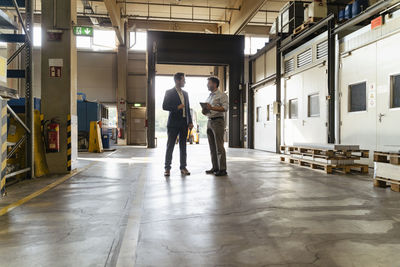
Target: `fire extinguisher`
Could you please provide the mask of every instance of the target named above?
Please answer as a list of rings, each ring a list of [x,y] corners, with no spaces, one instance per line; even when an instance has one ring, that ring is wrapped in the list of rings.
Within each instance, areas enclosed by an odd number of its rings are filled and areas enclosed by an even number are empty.
[[[47,126],[47,152],[59,152],[60,146],[59,140],[60,124],[53,118]]]

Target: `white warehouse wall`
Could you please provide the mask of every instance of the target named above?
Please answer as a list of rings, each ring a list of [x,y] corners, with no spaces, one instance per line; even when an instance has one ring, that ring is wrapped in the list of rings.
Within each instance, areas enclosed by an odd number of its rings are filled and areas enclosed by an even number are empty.
[[[98,101],[102,103],[116,103],[117,73],[117,61],[116,52],[78,51],[77,88],[78,92],[82,92],[86,94],[89,101]],[[128,84],[127,88],[128,102],[146,102],[146,88],[147,84],[145,60],[145,52],[134,52],[129,53],[128,72]],[[35,97],[41,97],[41,56],[40,49],[35,48],[33,54],[33,87]]]
[[[337,111],[340,128],[335,142],[343,144],[357,144],[363,149],[383,151],[400,151],[400,127],[397,127],[400,116],[400,108],[390,106],[393,100],[392,77],[400,75],[400,53],[396,53],[400,42],[400,10],[384,18],[385,24],[377,28],[373,29],[368,25],[340,40],[339,59],[339,80],[337,85],[339,102]],[[285,55],[282,62],[283,68],[292,69],[283,74],[282,87],[283,120],[282,125],[282,144],[290,145],[296,142],[319,143],[327,143],[327,124],[328,106],[327,75],[326,56],[319,56],[326,52],[321,44],[326,40],[326,36],[321,35]],[[264,117],[265,105],[273,101],[275,97],[271,90],[266,89],[270,86],[260,85],[255,91],[254,119],[255,148],[266,150],[265,147],[269,146],[268,140],[275,140],[273,131],[265,131],[266,125],[263,121],[256,122],[257,107],[264,108],[261,113]],[[349,112],[350,94],[349,86],[362,82],[366,82],[366,110],[355,112]],[[256,83],[268,76],[266,66],[275,66],[272,64],[268,64],[265,53],[252,60],[253,73],[252,82]],[[320,111],[318,117],[309,117],[308,95],[319,93],[319,101]],[[312,47],[312,60],[303,66],[299,66],[299,54]],[[289,119],[289,99],[298,99],[298,116],[294,119]],[[292,65],[284,63],[290,59],[294,59]],[[372,152],[370,162],[372,163]]]

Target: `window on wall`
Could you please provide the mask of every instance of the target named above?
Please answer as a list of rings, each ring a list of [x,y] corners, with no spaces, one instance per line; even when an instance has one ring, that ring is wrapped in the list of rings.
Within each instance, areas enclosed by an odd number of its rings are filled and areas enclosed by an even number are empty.
[[[269,42],[269,38],[267,37],[258,37],[249,36],[245,37],[245,52],[244,50],[245,55],[252,55],[257,53],[257,51],[265,46],[265,44]]]
[[[146,51],[147,49],[147,32],[130,32],[130,48],[131,50],[142,51]]]
[[[77,36],[76,39],[76,44],[77,48],[86,49],[91,49],[91,38],[89,37],[81,36]]]
[[[267,105],[266,112],[266,121],[270,121],[270,105]]]
[[[261,107],[257,107],[256,110],[256,122],[261,122],[261,115],[262,117],[261,112]]]
[[[42,31],[41,26],[34,26],[33,29],[33,43],[34,47],[40,47],[41,45]]]
[[[297,119],[298,117],[298,99],[293,99],[289,100],[289,119]]]
[[[399,108],[400,106],[400,75],[395,75],[391,76],[391,108]]]
[[[313,94],[308,96],[308,117],[319,117],[320,115],[320,109],[319,98],[319,94],[317,93],[318,94]]]
[[[355,84],[349,86],[349,95],[350,99],[349,104],[349,112],[365,111],[366,109],[366,82],[364,82]]]
[[[98,30],[94,29],[93,33],[92,42],[92,49],[97,50],[106,50],[115,49],[116,47],[116,40],[115,31],[113,30]]]

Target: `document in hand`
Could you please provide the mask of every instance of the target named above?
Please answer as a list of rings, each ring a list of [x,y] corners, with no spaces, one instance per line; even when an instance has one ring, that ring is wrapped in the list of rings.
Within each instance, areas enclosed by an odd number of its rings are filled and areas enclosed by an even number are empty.
[[[200,104],[203,110],[208,111],[202,114],[206,114],[210,112],[210,111],[207,106],[208,103],[202,102],[200,102]]]
[[[200,102],[200,104],[203,110],[204,109],[208,109],[207,106],[208,103],[204,102]]]

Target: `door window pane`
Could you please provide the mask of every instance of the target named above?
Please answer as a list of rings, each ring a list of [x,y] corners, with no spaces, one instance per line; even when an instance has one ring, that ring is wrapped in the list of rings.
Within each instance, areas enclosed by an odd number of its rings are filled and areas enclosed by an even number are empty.
[[[256,122],[261,122],[261,107],[257,107],[256,110]]]
[[[349,94],[350,98],[349,105],[349,112],[365,111],[366,109],[366,82],[361,82],[363,83],[354,84],[349,86]]]
[[[267,105],[266,116],[266,120],[269,121],[270,121],[270,105]]]
[[[391,76],[391,108],[396,108],[400,107],[400,75],[393,75],[395,76]]]
[[[320,115],[319,95],[318,93],[317,94],[309,95],[308,98],[308,116],[311,117],[319,117]]]
[[[297,119],[298,117],[298,100],[296,99],[292,99],[290,100],[289,101],[289,119]]]
[[[142,51],[146,51],[147,49],[147,32],[130,32],[130,49],[133,50]]]

